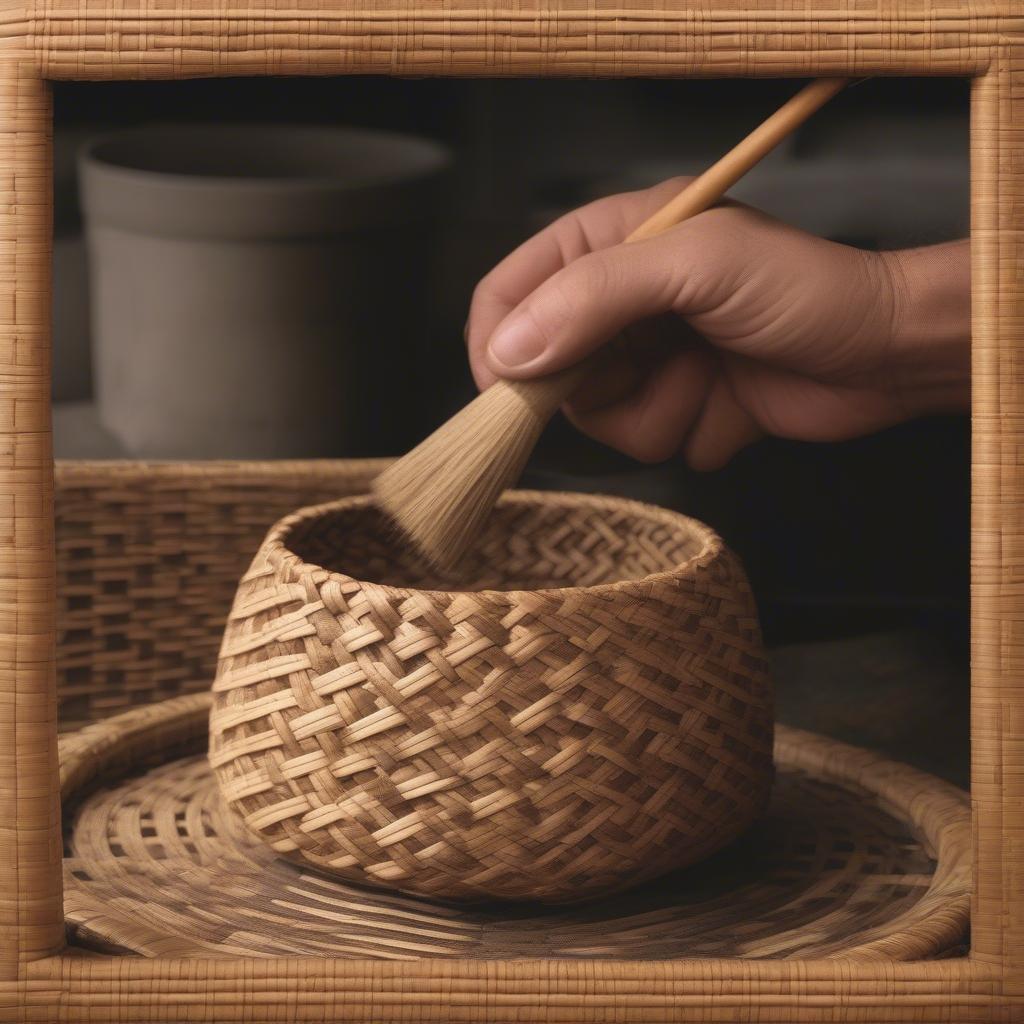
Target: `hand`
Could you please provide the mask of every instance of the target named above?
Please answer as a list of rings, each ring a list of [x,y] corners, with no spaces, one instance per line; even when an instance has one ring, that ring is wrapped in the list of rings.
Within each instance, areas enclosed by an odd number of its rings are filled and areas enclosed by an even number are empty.
[[[567,404],[566,413],[583,432],[643,461],[660,461],[680,451],[695,469],[719,468],[745,445],[763,435],[830,442],[865,434],[918,415],[965,408],[969,401],[969,261],[966,241],[904,252],[872,253],[817,238],[737,203],[722,204],[648,241],[621,244],[629,232],[684,185],[680,178],[645,191],[609,197],[568,214],[518,248],[478,284],[466,330],[470,361],[479,388],[499,378],[533,378],[573,365],[601,348],[604,352]]]

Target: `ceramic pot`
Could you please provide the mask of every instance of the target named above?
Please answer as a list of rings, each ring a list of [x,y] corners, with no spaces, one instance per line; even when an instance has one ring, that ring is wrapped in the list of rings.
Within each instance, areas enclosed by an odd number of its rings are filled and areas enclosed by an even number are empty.
[[[352,881],[453,900],[526,899],[557,903],[575,902],[617,891],[706,857],[741,833],[765,805],[772,778],[772,697],[753,599],[740,563],[708,527],[675,513],[619,498],[513,491],[499,503],[482,540],[456,578],[434,575],[396,541],[392,527],[367,497],[304,509],[274,526],[239,587],[225,633],[212,700],[210,759],[227,802],[252,830],[282,855]]]
[[[417,343],[429,344],[432,235],[449,155],[440,145],[419,138],[330,127],[241,125],[144,128],[94,140],[81,152],[80,167],[90,264],[96,391],[101,420],[130,454],[158,457],[280,457],[374,453],[399,450],[406,441],[401,429],[423,383]]]

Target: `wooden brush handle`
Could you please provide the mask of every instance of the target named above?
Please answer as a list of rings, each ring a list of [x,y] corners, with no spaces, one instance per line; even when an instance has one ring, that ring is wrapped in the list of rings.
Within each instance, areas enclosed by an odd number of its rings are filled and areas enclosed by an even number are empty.
[[[780,143],[791,134],[815,112],[849,83],[850,79],[820,79],[809,83],[713,165],[683,188],[677,195],[648,218],[627,237],[626,242],[648,239],[706,210],[716,202],[738,181]]]
[[[625,241],[632,242],[651,238],[712,206],[744,175],[815,112],[849,83],[850,78],[813,80],[783,105],[712,166],[685,186],[681,191],[634,230]],[[590,363],[588,359],[568,369],[534,380],[505,383],[532,406],[545,408],[550,416],[565,400],[588,371]]]

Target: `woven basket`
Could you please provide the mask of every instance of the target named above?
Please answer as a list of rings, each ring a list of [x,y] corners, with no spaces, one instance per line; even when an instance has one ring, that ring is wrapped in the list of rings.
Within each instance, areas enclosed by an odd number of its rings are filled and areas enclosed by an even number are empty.
[[[459,907],[345,883],[280,858],[225,807],[204,754],[211,695],[194,694],[128,711],[61,738],[61,771],[65,818],[64,905],[70,938],[79,950],[117,952],[152,957],[333,957],[366,960],[578,959],[647,962],[706,957],[911,960],[962,955],[968,924],[972,871],[969,795],[936,778],[867,751],[780,725],[775,733],[777,775],[768,809],[738,842],[701,863],[616,896],[565,909],[523,904]],[[473,1019],[497,1020],[483,1010]]]
[[[501,898],[572,902],[619,890],[702,858],[737,837],[765,805],[771,780],[772,702],[753,601],[739,563],[709,528],[674,513],[619,499],[521,492],[503,500],[482,543],[458,580],[431,575],[398,541],[368,498],[349,499],[300,511],[274,526],[240,586],[224,637],[212,706],[210,758],[227,801],[276,851],[351,880],[452,900]]]

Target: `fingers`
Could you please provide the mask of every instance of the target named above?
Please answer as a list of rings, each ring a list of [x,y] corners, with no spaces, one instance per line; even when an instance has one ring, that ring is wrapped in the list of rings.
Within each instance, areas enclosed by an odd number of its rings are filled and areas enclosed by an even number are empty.
[[[684,277],[689,259],[672,231],[652,240],[616,246],[584,255],[546,279],[497,326],[487,344],[486,363],[497,376],[519,379],[545,375],[578,363],[635,322],[672,310],[679,294],[680,271]]]
[[[692,470],[711,471],[725,466],[740,450],[761,438],[764,434],[759,425],[747,410],[737,401],[728,376],[720,371],[715,376],[702,408],[682,446],[681,453]]]
[[[498,378],[525,379],[549,374],[580,362],[634,322],[670,311],[701,329],[710,314],[740,334],[758,319],[758,310],[751,313],[749,302],[737,303],[737,295],[760,289],[757,276],[766,262],[761,251],[769,223],[754,212],[733,206],[716,207],[649,240],[621,244],[585,253],[545,278],[495,326],[487,341],[482,365]],[[768,316],[774,315],[775,297],[770,294],[765,302]]]
[[[632,229],[683,187],[687,179],[676,178],[647,190],[608,197],[574,211],[556,221],[520,246],[480,281],[474,293],[466,329],[466,339],[471,366],[477,385],[482,388],[493,382],[496,376],[484,357],[487,343],[497,325],[542,283],[573,261],[591,252],[615,245],[623,240]]]
[[[775,436],[822,442],[843,441],[879,430],[909,418],[898,394],[886,389],[853,387],[824,384],[810,377],[784,369],[734,357],[730,361],[730,382],[733,395],[765,432]]]
[[[574,412],[580,414],[609,406],[634,394],[647,379],[685,346],[691,347],[702,340],[672,316],[645,320],[630,326],[603,349],[599,359],[592,358],[588,364],[588,373],[571,396],[571,404]]]
[[[737,401],[728,376],[718,356],[703,346],[678,349],[642,374],[620,356],[586,381],[566,409],[568,417],[584,433],[642,462],[655,463],[680,454],[693,470],[706,471],[722,468],[735,454],[764,435],[755,418]],[[596,395],[609,398],[608,404],[599,404]]]
[[[590,436],[642,462],[661,462],[678,452],[693,422],[697,419],[710,388],[713,369],[713,357],[699,349],[687,348],[675,352],[643,378],[631,392],[609,405],[594,408],[574,400],[567,408],[567,415],[576,426]]]

